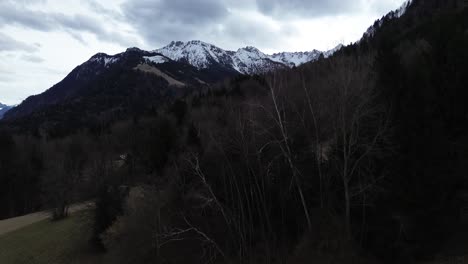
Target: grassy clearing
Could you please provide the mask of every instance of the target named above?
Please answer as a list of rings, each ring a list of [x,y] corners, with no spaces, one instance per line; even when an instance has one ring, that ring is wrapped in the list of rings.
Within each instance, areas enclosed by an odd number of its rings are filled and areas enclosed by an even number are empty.
[[[61,221],[53,222],[49,220],[42,221],[4,235],[0,236],[0,263],[17,264],[38,264],[87,263],[91,264],[96,263],[102,263],[100,257],[93,254],[88,243],[89,235],[91,230],[89,222],[89,212],[81,212]]]

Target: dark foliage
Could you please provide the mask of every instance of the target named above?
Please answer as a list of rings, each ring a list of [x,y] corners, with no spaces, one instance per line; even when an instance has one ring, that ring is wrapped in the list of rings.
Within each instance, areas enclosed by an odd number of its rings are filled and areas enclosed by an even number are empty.
[[[36,197],[55,197],[63,205],[92,198],[96,201],[93,242],[121,262],[187,262],[180,253],[199,263],[223,259],[242,263],[409,263],[416,260],[429,259],[443,249],[447,240],[463,227],[462,209],[468,206],[468,11],[461,8],[460,1],[416,1],[400,19],[391,14],[375,24],[373,34],[326,59],[264,76],[238,76],[210,87],[193,85],[182,91],[168,85],[163,78],[132,70],[139,63],[138,50],[128,50],[123,64],[110,69],[104,74],[69,85],[68,94],[56,87],[49,91],[61,100],[52,106],[41,105],[40,109],[11,123],[0,133],[0,218],[33,211],[42,205]],[[181,65],[167,64],[167,71],[175,75]],[[47,157],[62,156],[63,162],[51,162]],[[31,99],[26,105],[36,106],[41,100]]]

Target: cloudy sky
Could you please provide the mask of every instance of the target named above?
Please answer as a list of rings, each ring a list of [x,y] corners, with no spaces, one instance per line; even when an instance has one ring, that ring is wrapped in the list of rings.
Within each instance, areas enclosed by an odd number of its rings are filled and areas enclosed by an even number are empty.
[[[388,12],[401,6],[404,0],[66,0],[0,0],[0,102],[11,104],[18,104],[28,96],[42,92],[61,80],[75,67],[99,52],[114,54],[134,46],[149,50],[161,47],[173,40],[180,40],[184,41],[196,39],[211,43],[225,49],[235,50],[245,46],[254,46],[267,53],[286,51],[328,50],[340,43],[348,44],[359,39],[367,28],[376,20]]]

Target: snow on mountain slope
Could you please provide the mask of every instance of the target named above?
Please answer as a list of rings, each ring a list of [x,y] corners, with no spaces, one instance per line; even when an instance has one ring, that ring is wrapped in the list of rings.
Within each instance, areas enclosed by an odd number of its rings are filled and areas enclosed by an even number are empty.
[[[110,68],[116,65],[125,65],[129,59],[138,61],[142,63],[146,62],[154,65],[167,63],[173,61],[191,65],[199,70],[206,70],[204,74],[214,75],[218,74],[231,76],[238,73],[250,75],[267,73],[275,70],[289,68],[301,65],[308,62],[317,60],[320,56],[329,57],[343,46],[340,45],[329,51],[323,52],[316,50],[308,52],[286,52],[269,55],[262,52],[258,49],[250,46],[241,48],[236,51],[225,50],[208,43],[197,40],[187,42],[175,41],[162,48],[151,51],[146,51],[135,48],[128,48],[125,52],[114,55],[110,55],[103,53],[98,53],[78,68],[74,74],[74,79],[85,81],[96,76]]]
[[[273,54],[271,57],[272,60],[283,63],[291,67],[298,66],[307,62],[317,60],[323,52],[317,51],[318,50],[314,50],[310,52],[285,52]]]
[[[310,52],[288,52],[278,53],[271,55],[267,55],[254,47],[247,47],[239,49],[235,52],[221,49],[211,44],[196,40],[186,42],[174,41],[162,48],[153,51],[159,53],[173,60],[186,62],[194,66],[199,69],[206,69],[215,65],[221,66],[229,69],[229,68],[243,74],[254,74],[263,73],[282,68],[298,66],[305,63],[316,60],[323,54],[326,58],[342,47],[341,45],[332,50],[324,52],[314,50]]]
[[[103,64],[106,67],[108,67],[116,62],[120,61],[119,60],[119,57],[115,56],[111,56],[103,53],[98,53],[89,60],[89,62],[95,62]]]
[[[154,51],[163,55],[173,60],[178,61],[184,61],[200,69],[208,68],[213,62],[224,64],[232,64],[232,59],[230,55],[227,51],[221,49],[213,45],[200,41],[195,41],[183,42],[179,41],[175,42],[173,40],[169,45],[162,48]]]
[[[267,55],[263,53],[255,47],[246,47],[240,49],[232,55],[233,62],[232,67],[237,71],[244,74],[255,74],[264,73],[285,67],[285,65],[279,63],[274,61]]]
[[[144,56],[143,58],[151,62],[156,64],[160,64],[165,63],[169,61],[169,59],[163,56],[159,55],[154,55],[156,56]]]

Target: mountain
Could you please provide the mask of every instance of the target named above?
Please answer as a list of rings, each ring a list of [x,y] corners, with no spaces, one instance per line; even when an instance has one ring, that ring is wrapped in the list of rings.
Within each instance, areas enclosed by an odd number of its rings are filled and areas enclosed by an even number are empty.
[[[67,105],[67,110],[80,105],[86,110],[80,110],[91,114],[138,107],[131,104],[140,104],[139,109],[149,105],[152,107],[166,97],[174,98],[178,94],[182,94],[195,88],[206,87],[227,78],[242,74],[250,75],[255,74],[261,74],[280,69],[285,69],[316,60],[321,56],[328,57],[341,48],[341,45],[332,50],[325,52],[315,50],[310,52],[285,52],[272,55],[267,55],[254,47],[239,48],[236,52],[224,50],[211,44],[200,41],[193,41],[185,42],[175,41],[162,48],[152,51],[146,51],[135,48],[129,48],[125,52],[114,55],[98,53],[76,68],[60,82],[42,94],[29,97],[17,107],[8,112],[5,116],[5,120],[12,120],[24,117],[34,113],[36,117],[40,114],[42,120],[47,118],[45,110],[52,106],[56,107]],[[142,97],[140,93],[145,93],[149,96]],[[133,102],[129,104],[129,98],[133,98]]]
[[[468,255],[468,162],[468,11],[438,13],[439,4],[450,0],[414,0],[401,12],[384,17],[369,37],[346,47],[332,57],[281,72],[281,81],[268,83],[269,76],[241,76],[222,83],[225,90],[190,96],[151,113],[151,118],[139,118],[145,109],[169,100],[180,93],[209,85],[223,74],[236,74],[234,53],[194,48],[184,55],[183,49],[174,47],[171,53],[149,52],[133,49],[115,56],[99,54],[80,67],[46,99],[57,101],[23,117],[27,124],[43,120],[46,125],[25,134],[0,135],[1,152],[0,217],[31,211],[49,197],[57,197],[48,208],[56,208],[72,197],[101,201],[94,211],[94,221],[105,224],[94,230],[95,238],[105,234],[108,256],[140,263],[167,259],[174,263],[186,263],[188,258],[200,260],[208,241],[215,252],[209,256],[215,262],[247,262],[252,259],[266,262],[272,259],[283,259],[288,263],[392,263],[449,263]],[[308,54],[286,54],[275,55],[278,65],[293,60],[298,63],[308,59]],[[154,254],[155,231],[162,241],[176,242]],[[239,54],[258,54],[246,66],[268,59],[252,48],[247,48]],[[97,130],[71,129],[77,122],[96,125]],[[50,131],[50,127],[63,138],[29,136]],[[117,210],[126,200],[131,202],[129,210]],[[173,232],[178,227],[198,232]],[[127,116],[114,124],[105,120]],[[161,219],[156,227],[147,220]],[[169,58],[180,50],[177,60]],[[64,126],[70,133],[60,133]]]
[[[386,21],[397,19],[404,15],[412,4],[414,0],[407,0],[397,9],[388,13],[380,19],[377,20],[373,25],[369,27],[365,33],[363,38],[368,38],[373,37],[375,33],[378,29],[382,27],[383,23]]]
[[[406,256],[412,255],[421,258],[423,254],[442,256],[446,255],[446,259],[455,258],[452,254],[462,256],[467,254],[466,240],[457,239],[461,230],[466,230],[466,218],[462,218],[458,211],[460,206],[467,207],[468,199],[461,197],[468,192],[468,168],[465,164],[467,159],[468,107],[466,103],[468,99],[468,31],[468,1],[460,0],[414,0],[380,19],[369,29],[360,42],[347,49],[344,53],[373,52],[377,55],[374,64],[378,78],[376,86],[381,94],[380,101],[387,105],[392,129],[392,143],[398,150],[385,161],[390,165],[390,184],[387,191],[396,194],[392,197],[384,198],[381,205],[375,207],[400,208],[405,218],[418,224],[410,228],[411,238],[397,249]],[[406,261],[391,261],[395,254],[384,249],[394,246],[393,242],[377,243],[372,239],[368,246],[374,254],[391,263],[402,263]],[[383,221],[370,224],[366,222],[370,226],[386,226]],[[460,237],[468,237],[464,231]],[[434,263],[442,263],[446,260],[434,261]],[[458,253],[456,248],[464,249]]]
[[[308,62],[317,60],[322,54],[326,57],[331,55],[342,47],[341,44],[334,49],[329,51],[323,52],[316,50],[308,52],[289,52],[277,53],[272,55],[268,55],[253,47],[249,47],[241,48],[235,51],[224,50],[211,44],[196,40],[186,42],[174,41],[164,47],[153,51],[164,55],[173,60],[186,62],[200,69],[208,69],[214,67],[219,67],[236,71],[236,72],[249,75],[254,74],[260,74],[272,71],[277,69],[288,68],[301,65]]]
[[[468,7],[468,1],[464,0],[406,0],[399,8],[388,13],[368,28],[360,41],[374,37],[375,33],[386,26],[383,24],[398,23],[407,23],[407,26],[427,23],[426,19],[429,17],[433,17],[448,13],[459,12]],[[409,13],[406,19],[399,19],[407,13]]]
[[[14,107],[12,106],[10,106],[0,103],[0,119],[2,119],[5,113],[11,109],[12,108]]]
[[[227,78],[238,75],[238,73],[229,69],[219,68],[204,69],[200,70],[187,63],[174,61],[161,54],[154,52],[144,51],[137,48],[129,48],[125,52],[111,56],[103,53],[99,53],[93,56],[86,62],[78,66],[61,81],[43,93],[28,98],[5,115],[4,120],[9,121],[20,120],[22,124],[32,127],[45,122],[50,125],[60,124],[70,129],[78,127],[82,124],[88,124],[105,120],[113,119],[132,114],[136,114],[156,108],[162,104],[188,92],[203,88]]]
[[[316,50],[311,51],[307,52],[288,52],[276,53],[268,57],[272,60],[283,63],[288,66],[291,67],[299,66],[303,64],[308,62],[315,61],[323,55],[326,59],[331,56],[345,46],[341,44],[332,49],[324,52]]]

